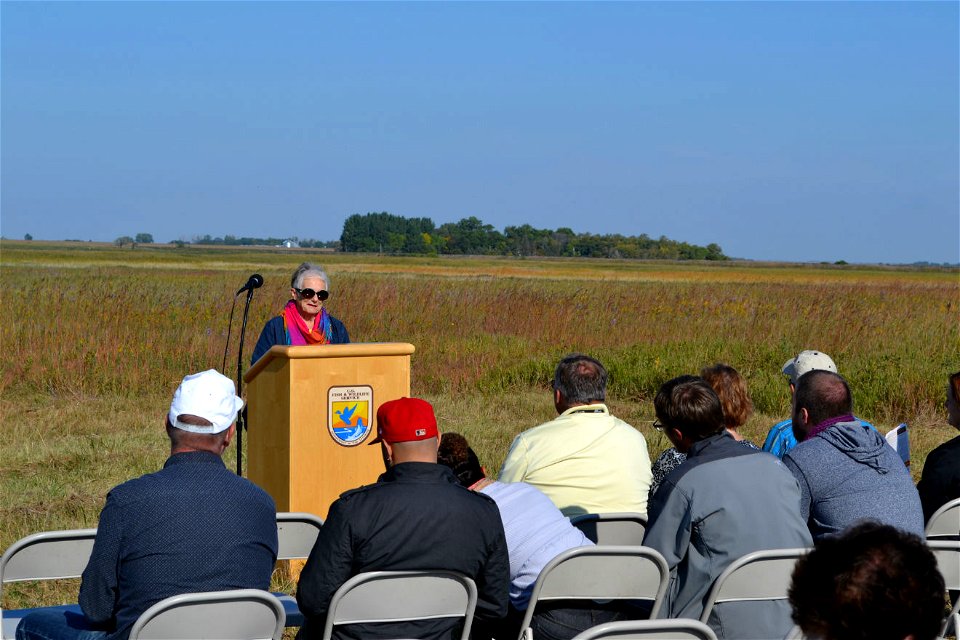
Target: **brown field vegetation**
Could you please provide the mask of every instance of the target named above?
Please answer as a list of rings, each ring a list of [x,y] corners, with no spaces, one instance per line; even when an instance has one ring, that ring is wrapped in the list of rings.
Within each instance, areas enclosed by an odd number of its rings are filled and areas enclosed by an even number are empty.
[[[185,373],[221,365],[233,294],[251,272],[263,273],[266,283],[255,295],[244,347],[247,360],[262,325],[286,301],[290,272],[303,259],[319,260],[331,273],[331,312],[345,322],[355,342],[400,341],[414,343],[413,392],[435,402],[443,429],[460,431],[472,440],[487,468],[496,471],[514,434],[553,416],[547,385],[558,357],[579,350],[599,357],[611,369],[611,407],[646,434],[653,456],[669,445],[650,426],[653,393],[664,380],[718,361],[730,363],[746,375],[757,411],[744,431],[753,441],[762,441],[769,426],[789,412],[789,393],[779,367],[803,348],[817,348],[831,354],[853,387],[857,413],[884,430],[902,421],[910,422],[914,473],[918,477],[926,453],[952,435],[942,409],[946,376],[960,367],[960,282],[956,269],[910,269],[761,264],[706,264],[569,259],[443,258],[386,258],[292,250],[141,246],[134,250],[103,245],[4,241],[0,246],[0,335],[3,354],[0,369],[0,549],[32,531],[95,525],[106,490],[127,478],[158,468],[166,456],[162,420],[172,391]],[[234,378],[241,297],[225,373]],[[12,590],[5,605],[16,606],[22,592],[36,603],[39,590]]]

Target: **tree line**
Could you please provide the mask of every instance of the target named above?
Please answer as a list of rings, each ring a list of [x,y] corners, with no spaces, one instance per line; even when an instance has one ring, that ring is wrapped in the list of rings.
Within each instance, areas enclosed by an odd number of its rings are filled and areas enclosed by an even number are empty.
[[[384,212],[352,215],[346,219],[340,241],[340,250],[348,252],[374,252],[394,254],[554,256],[691,260],[729,260],[718,244],[712,243],[705,247],[662,237],[654,240],[645,234],[635,235],[576,233],[567,227],[554,230],[534,228],[530,225],[508,226],[502,232],[472,216],[453,223],[445,223],[437,227],[430,218],[408,218]]]

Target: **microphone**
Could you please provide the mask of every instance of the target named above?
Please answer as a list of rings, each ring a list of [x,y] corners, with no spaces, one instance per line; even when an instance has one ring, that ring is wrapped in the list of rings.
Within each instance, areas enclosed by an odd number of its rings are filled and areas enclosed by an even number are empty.
[[[251,275],[245,285],[240,289],[236,292],[235,297],[236,296],[245,291],[251,291],[262,286],[264,281],[261,275],[256,273]]]

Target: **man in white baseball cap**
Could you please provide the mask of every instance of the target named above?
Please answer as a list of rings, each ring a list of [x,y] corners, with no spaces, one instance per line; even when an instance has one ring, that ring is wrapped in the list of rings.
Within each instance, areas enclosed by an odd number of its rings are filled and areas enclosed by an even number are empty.
[[[100,517],[92,554],[82,577],[79,600],[84,616],[61,612],[34,613],[25,617],[17,628],[17,640],[48,639],[125,640],[138,616],[161,599],[184,593],[249,588],[268,590],[278,551],[275,503],[261,488],[229,471],[220,457],[234,436],[236,415],[243,405],[231,380],[213,369],[185,377],[176,391],[164,424],[171,444],[171,453],[162,470],[126,482],[110,490]]]
[[[791,399],[794,397],[798,379],[809,371],[820,370],[838,373],[837,366],[831,357],[822,352],[814,350],[803,350],[795,357],[785,362],[782,368],[782,373],[788,377]],[[781,458],[798,443],[792,428],[792,418],[788,418],[772,426],[761,449]],[[859,419],[861,423],[875,429],[869,422]]]

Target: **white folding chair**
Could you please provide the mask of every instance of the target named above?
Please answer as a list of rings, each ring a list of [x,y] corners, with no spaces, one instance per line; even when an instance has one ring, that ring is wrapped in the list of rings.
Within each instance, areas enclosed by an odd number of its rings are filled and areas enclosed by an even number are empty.
[[[276,516],[278,532],[278,560],[286,560],[307,559],[315,543],[323,523],[320,517],[310,513],[300,512],[278,512]],[[286,616],[286,625],[292,627],[302,626],[304,618],[298,607],[295,597],[289,594],[274,591],[273,595],[277,597],[283,604]]]
[[[530,627],[537,605],[542,602],[576,600],[588,601],[597,600],[653,600],[649,619],[656,618],[664,600],[669,580],[669,568],[663,556],[654,549],[640,546],[626,546],[604,545],[573,548],[562,552],[545,565],[533,587],[530,600],[521,625],[520,640],[533,636]]]
[[[793,548],[789,549],[763,550],[749,553],[732,562],[715,580],[707,596],[700,621],[707,624],[712,612],[720,605],[741,602],[787,600],[794,566],[797,560],[810,551],[810,548]],[[789,625],[782,630],[781,634],[790,629]],[[783,622],[791,624],[788,619]]]
[[[928,540],[927,545],[935,555],[940,572],[944,578],[945,586],[948,591],[960,591],[960,540]],[[942,627],[941,636],[945,636],[953,624],[953,616],[960,613],[960,598],[958,598]],[[960,634],[960,628],[954,627],[953,634]]]
[[[625,621],[606,623],[591,628],[577,635],[573,640],[605,640],[609,639],[626,640],[717,640],[717,636],[711,628],[701,622],[690,619],[664,619],[658,620]]]
[[[278,599],[268,592],[254,589],[242,589],[177,595],[162,600],[148,608],[136,621],[130,631],[129,640],[192,640],[200,638],[207,640],[280,640],[285,626],[285,616],[283,606]]]
[[[0,636],[4,640],[12,640],[15,635],[15,630],[21,619],[34,611],[47,610],[73,611],[80,614],[79,605],[74,604],[3,611],[2,606],[2,588],[4,584],[22,581],[54,580],[80,577],[88,562],[96,534],[96,529],[76,529],[37,533],[22,538],[11,545],[0,558]]]
[[[331,640],[334,625],[399,622],[448,618],[463,618],[463,630],[460,636],[461,640],[468,640],[477,602],[477,590],[473,579],[455,572],[430,570],[426,571],[379,571],[362,573],[352,577],[339,588],[332,597],[324,627],[323,640]]]
[[[592,513],[571,517],[571,523],[580,530],[594,543],[602,545],[623,545],[638,546],[642,545],[647,522],[646,517],[639,513],[624,512],[620,513]]]
[[[941,506],[930,518],[926,526],[925,535],[928,540],[945,538],[955,540],[960,539],[960,497]]]

